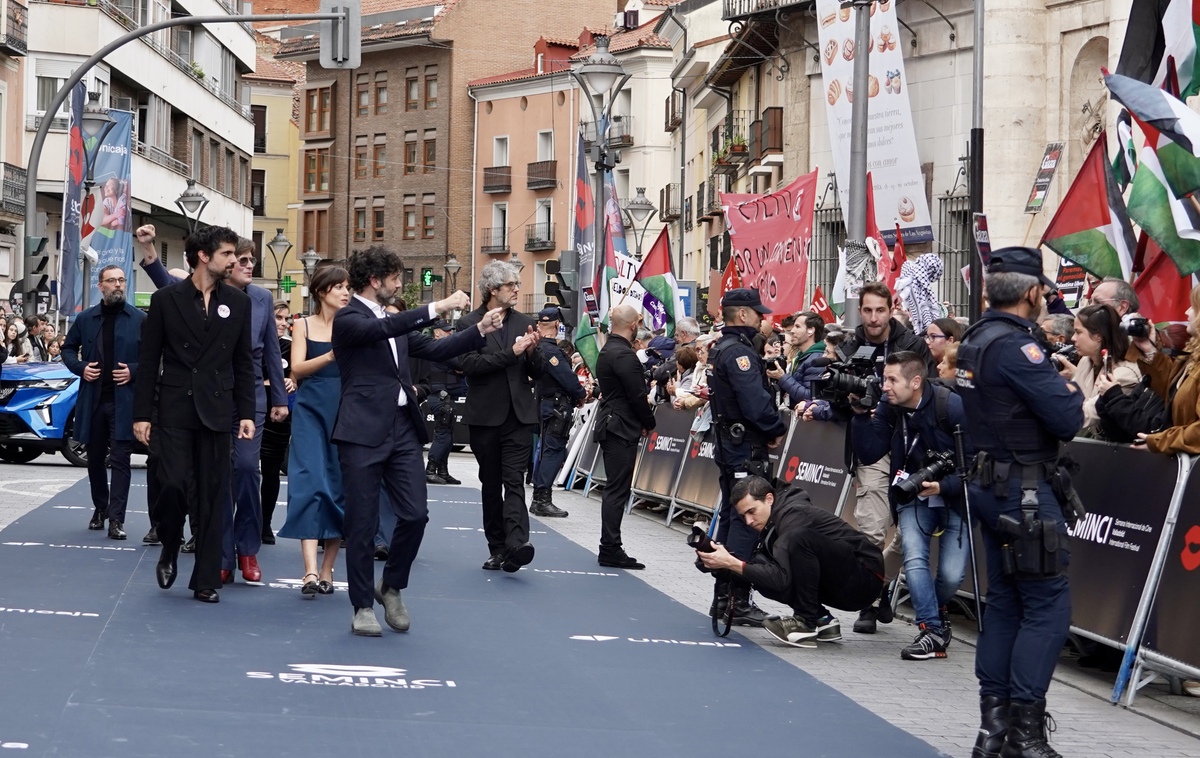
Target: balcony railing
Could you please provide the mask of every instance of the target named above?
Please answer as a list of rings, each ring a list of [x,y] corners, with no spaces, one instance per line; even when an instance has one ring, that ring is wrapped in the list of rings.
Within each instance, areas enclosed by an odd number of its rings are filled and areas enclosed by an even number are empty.
[[[484,193],[493,194],[501,194],[511,192],[511,166],[484,167],[483,190]]]
[[[0,212],[14,216],[23,216],[26,208],[25,195],[27,176],[26,169],[12,164],[3,163],[3,178],[2,193],[0,193]]]
[[[665,120],[664,129],[668,132],[672,132],[682,124],[683,110],[683,96],[681,92],[672,91],[671,95],[666,98],[665,105]]]
[[[0,51],[12,56],[23,56],[27,54],[27,42],[28,14],[26,6],[13,0],[6,0],[6,9],[4,21],[3,34],[0,34]]]
[[[162,149],[145,143],[135,139],[132,143],[134,153],[142,156],[153,162],[187,178],[191,178],[191,169],[190,164],[178,160]]]
[[[525,250],[533,252],[551,250],[555,249],[555,224],[550,222],[526,224],[526,237]]]
[[[558,187],[557,172],[557,161],[551,160],[527,163],[527,190],[552,189]]]
[[[52,119],[50,131],[67,131],[69,127],[69,120],[67,116],[57,116]],[[44,118],[44,115],[29,114],[26,118],[26,129],[30,131],[35,131],[39,129]]]
[[[633,145],[632,126],[633,117],[626,115],[613,116],[606,134],[607,142],[610,147],[627,147]],[[588,121],[582,124],[584,140],[587,145],[595,144],[596,139],[596,126],[594,122]]]
[[[808,0],[723,0],[723,20],[727,21],[752,16],[760,13],[769,12],[773,13],[782,8],[804,4],[808,4]]]
[[[680,185],[677,183],[671,183],[666,185],[660,190],[659,209],[659,220],[665,223],[674,221],[679,219],[681,211],[681,199]]]
[[[724,191],[721,180],[716,176],[711,176],[708,183],[704,200],[705,204],[704,212],[707,219],[712,219],[722,216],[723,212],[720,195]]]
[[[508,228],[483,228],[480,233],[480,248],[482,253],[487,254],[501,254],[510,252],[508,241]]]

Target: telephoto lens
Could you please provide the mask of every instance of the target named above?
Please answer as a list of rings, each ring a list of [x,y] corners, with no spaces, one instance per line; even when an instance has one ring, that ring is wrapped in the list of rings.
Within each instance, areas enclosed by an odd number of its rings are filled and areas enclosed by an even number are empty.
[[[954,471],[955,467],[951,455],[947,453],[930,454],[931,461],[925,466],[892,486],[891,491],[892,498],[899,504],[907,504],[916,499],[924,483],[938,481]]]

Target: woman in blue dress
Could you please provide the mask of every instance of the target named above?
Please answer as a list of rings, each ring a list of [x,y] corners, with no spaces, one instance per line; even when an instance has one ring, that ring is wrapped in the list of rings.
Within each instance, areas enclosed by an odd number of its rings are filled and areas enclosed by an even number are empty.
[[[314,274],[310,286],[314,301],[314,315],[294,322],[291,354],[292,377],[299,383],[292,415],[292,438],[289,451],[287,519],[278,536],[300,540],[305,573],[302,579],[302,595],[333,594],[332,576],[343,533],[344,499],[341,470],[336,447],[330,440],[340,401],[340,376],[332,350],[331,340],[333,316],[350,301],[347,270],[336,266],[319,268]],[[326,541],[320,568],[317,563],[318,540]]]

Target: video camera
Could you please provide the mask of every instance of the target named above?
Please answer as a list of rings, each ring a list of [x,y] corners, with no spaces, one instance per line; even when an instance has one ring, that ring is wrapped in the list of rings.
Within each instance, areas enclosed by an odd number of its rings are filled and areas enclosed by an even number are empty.
[[[892,485],[890,494],[897,504],[902,505],[909,503],[916,499],[923,485],[929,482],[935,482],[954,472],[956,468],[952,452],[927,452],[928,463],[923,467],[906,478]]]
[[[814,395],[835,405],[868,409],[873,409],[882,397],[881,383],[876,368],[875,347],[868,345],[862,347],[846,361],[831,363],[821,377],[813,382]],[[851,399],[850,395],[857,396],[857,401]]]

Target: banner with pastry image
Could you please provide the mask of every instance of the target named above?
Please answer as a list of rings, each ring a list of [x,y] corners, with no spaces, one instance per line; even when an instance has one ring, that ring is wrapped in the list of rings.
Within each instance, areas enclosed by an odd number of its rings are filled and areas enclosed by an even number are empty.
[[[853,85],[854,60],[861,51],[856,50],[854,13],[850,7],[841,7],[838,0],[817,0],[816,4],[826,109],[833,160],[843,213],[848,213],[848,201],[852,112],[854,97],[868,97],[868,139],[867,168],[873,178],[876,220],[888,245],[895,244],[895,228],[898,223],[906,243],[926,242],[934,239],[917,148],[894,0],[879,0],[870,4],[869,84],[866,93],[855,93]]]

